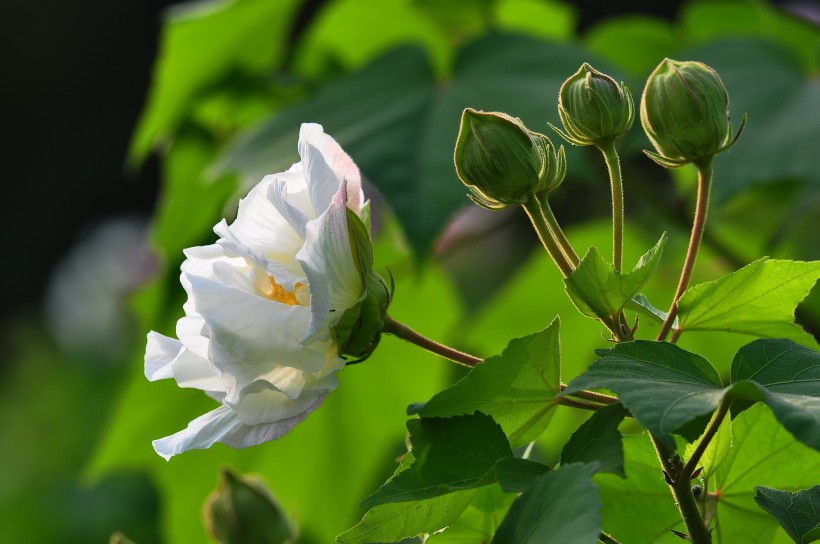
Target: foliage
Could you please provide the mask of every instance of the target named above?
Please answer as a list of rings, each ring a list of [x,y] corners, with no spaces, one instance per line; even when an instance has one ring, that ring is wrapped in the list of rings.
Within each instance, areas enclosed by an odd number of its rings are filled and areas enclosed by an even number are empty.
[[[165,269],[130,300],[140,330],[172,331],[182,303],[177,271],[183,248],[212,241],[211,225],[234,212],[233,203],[265,174],[286,169],[296,158],[295,144],[300,122],[318,122],[341,143],[373,185],[375,264],[396,279],[391,316],[488,358],[465,373],[454,373],[441,359],[387,337],[366,363],[348,367],[323,407],[281,440],[238,452],[221,447],[186,454],[166,463],[151,452],[150,441],[178,428],[213,405],[209,399],[143,378],[141,346],[135,346],[117,398],[96,398],[106,416],[61,463],[71,471],[88,458],[83,478],[94,483],[125,469],[147,477],[157,489],[163,541],[186,542],[207,539],[200,512],[224,465],[264,475],[303,542],[395,542],[425,534],[429,543],[532,542],[678,542],[671,530],[687,532],[663,476],[702,487],[696,505],[718,542],[772,542],[813,538],[811,511],[820,467],[818,346],[820,299],[809,294],[820,275],[818,239],[820,99],[816,77],[820,32],[760,1],[688,2],[673,22],[644,16],[609,19],[581,34],[574,27],[576,15],[569,3],[514,0],[327,2],[304,27],[297,16],[306,2],[245,0],[196,3],[168,10],[148,105],[133,137],[130,160],[137,164],[155,150],[162,159],[163,184],[151,236]],[[606,257],[609,246],[607,171],[595,149],[566,147],[568,180],[548,199],[575,247],[590,248],[571,275],[564,279],[541,251],[517,262],[497,262],[501,244],[492,245],[488,215],[465,219],[466,190],[456,178],[452,155],[461,111],[466,107],[507,112],[537,132],[560,122],[556,104],[560,84],[586,61],[630,86],[637,100],[642,83],[662,57],[700,60],[715,68],[729,91],[732,114],[749,113],[749,126],[731,152],[716,157],[709,224],[691,286],[679,297],[671,342],[656,342],[685,252],[694,169],[663,172],[639,154],[649,143],[637,127],[617,142],[628,205],[623,262],[639,264],[623,271]],[[3,505],[41,492],[12,478],[2,486]],[[8,511],[11,539],[34,542]],[[92,420],[82,402],[64,399],[75,419]],[[23,369],[3,389],[34,387]],[[655,447],[683,458],[674,475],[667,455],[658,462]],[[153,538],[150,531],[112,525],[132,538]],[[511,235],[522,240],[519,216],[508,215]],[[33,408],[34,399],[8,397],[9,406]],[[402,419],[407,413],[410,451],[406,451]],[[457,240],[447,256],[438,251],[447,240]],[[89,376],[74,398],[93,390]],[[3,429],[0,439],[10,442],[14,429]],[[470,279],[472,291],[456,290]],[[55,399],[67,393],[54,385]]]

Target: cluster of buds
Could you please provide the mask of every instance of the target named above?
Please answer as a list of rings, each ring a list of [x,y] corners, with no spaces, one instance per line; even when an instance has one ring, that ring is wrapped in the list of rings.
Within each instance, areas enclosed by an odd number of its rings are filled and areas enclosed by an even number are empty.
[[[531,195],[548,194],[560,185],[567,170],[563,147],[556,148],[545,135],[527,129],[521,120],[503,113],[477,111],[468,107],[463,113],[455,151],[456,173],[471,192],[470,198],[482,206],[494,209],[524,204]],[[688,163],[701,163],[730,148],[742,131],[745,115],[738,134],[733,136],[728,110],[728,94],[716,71],[701,62],[681,62],[665,59],[652,73],[646,84],[640,106],[641,123],[656,151],[644,151],[648,156],[665,167],[678,167]],[[551,127],[572,145],[609,145],[631,128],[636,113],[629,87],[585,63],[560,87],[558,109],[563,128]]]

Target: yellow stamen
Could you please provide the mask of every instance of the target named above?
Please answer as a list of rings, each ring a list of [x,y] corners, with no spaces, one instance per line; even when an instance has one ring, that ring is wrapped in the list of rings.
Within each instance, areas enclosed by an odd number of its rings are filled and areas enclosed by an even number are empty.
[[[270,286],[269,290],[264,293],[271,300],[287,305],[299,305],[299,301],[297,300],[295,292],[289,291],[275,281],[274,277],[270,276],[268,277]],[[299,283],[295,283],[295,288],[297,289],[303,284]]]

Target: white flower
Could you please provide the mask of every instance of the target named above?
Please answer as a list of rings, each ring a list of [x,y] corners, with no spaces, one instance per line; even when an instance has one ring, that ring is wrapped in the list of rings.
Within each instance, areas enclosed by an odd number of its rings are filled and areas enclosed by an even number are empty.
[[[153,442],[156,452],[167,459],[182,451],[207,448],[218,441],[238,449],[281,437],[320,405],[328,393],[337,387],[337,372],[346,364],[339,354],[333,329],[343,314],[366,296],[366,284],[352,253],[346,207],[360,215],[365,204],[358,169],[352,160],[318,124],[304,124],[301,128],[298,147],[301,160],[285,172],[266,176],[240,203],[236,220],[229,226],[224,220],[213,228],[220,239],[213,245],[186,249],[180,280],[188,295],[184,314],[175,327],[179,340],[149,332],[145,358],[145,375],[150,381],[173,377],[179,386],[202,389],[222,406],[191,421],[186,429]]]

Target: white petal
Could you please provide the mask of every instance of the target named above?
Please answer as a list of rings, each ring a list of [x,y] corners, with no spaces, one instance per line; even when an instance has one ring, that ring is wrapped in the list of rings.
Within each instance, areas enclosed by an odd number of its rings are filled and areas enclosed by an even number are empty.
[[[296,195],[292,196],[288,194],[288,187],[286,181],[282,179],[276,179],[274,183],[269,187],[268,198],[271,202],[303,240],[305,236],[305,227],[310,218],[314,218],[316,213],[312,209],[304,211],[300,209],[291,202],[291,200],[297,200]],[[299,200],[307,200],[303,198]],[[306,214],[310,214],[310,217]]]
[[[150,381],[154,381],[173,377],[171,366],[172,362],[183,348],[182,343],[175,339],[150,331],[147,336],[144,371],[146,378]]]
[[[302,244],[302,238],[290,225],[268,198],[268,191],[276,176],[266,176],[240,203],[236,219],[228,228],[241,243],[248,246],[255,252],[260,253],[271,260],[277,260],[285,256],[292,256]],[[220,235],[224,235],[224,231],[220,230]]]
[[[174,455],[194,449],[205,449],[218,442],[236,449],[248,447],[279,438],[287,433],[296,425],[302,421],[325,400],[323,395],[315,399],[313,403],[299,414],[284,420],[256,425],[245,425],[230,408],[223,406],[191,421],[185,429],[170,436],[153,441],[153,447],[158,454],[167,460]]]
[[[292,399],[280,392],[261,385],[251,392],[245,395],[238,404],[230,406],[236,414],[246,425],[254,425],[272,421],[280,421],[296,417],[314,405],[317,399],[323,398],[330,391],[336,387],[337,382],[333,379],[332,387],[328,387],[323,390],[313,389],[306,391],[296,399]]]
[[[310,319],[310,311],[307,307],[286,305],[243,292],[207,279],[193,276],[188,278],[191,283],[197,311],[204,317],[210,329],[210,358],[223,380],[235,380],[235,387],[225,387],[229,397],[238,399],[239,390],[281,366],[293,367],[309,372],[314,372],[322,367],[325,361],[324,355],[301,345],[300,341]]]
[[[200,389],[206,391],[218,391],[221,389],[218,376],[208,360],[186,349],[182,349],[171,364],[174,379],[179,387]]]
[[[364,284],[353,257],[349,237],[346,213],[346,196],[343,184],[328,210],[318,219],[309,223],[305,245],[296,256],[306,274],[311,293],[311,314],[310,325],[303,338],[304,343],[327,340],[329,336],[329,325],[331,321],[337,319],[360,299],[364,292]]]

